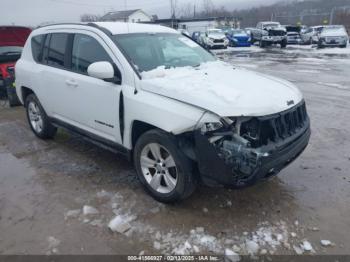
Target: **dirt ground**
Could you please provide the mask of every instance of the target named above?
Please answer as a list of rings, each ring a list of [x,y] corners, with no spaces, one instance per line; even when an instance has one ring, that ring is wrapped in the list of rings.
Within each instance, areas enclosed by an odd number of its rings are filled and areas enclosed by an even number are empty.
[[[61,130],[53,141],[41,141],[32,134],[25,119],[25,112],[22,107],[14,108],[0,107],[0,254],[135,254],[190,254],[201,253],[222,254],[226,248],[242,254],[350,254],[350,117],[350,50],[317,51],[309,48],[291,47],[283,51],[277,48],[262,51],[255,47],[250,49],[233,49],[216,52],[221,59],[238,66],[284,78],[296,84],[304,93],[312,123],[312,136],[310,144],[304,154],[278,176],[248,189],[237,191],[219,188],[200,187],[192,197],[183,203],[168,205],[157,203],[144,192],[136,178],[134,168],[124,158],[99,148]],[[113,233],[108,229],[108,224],[117,214],[132,227],[125,234]],[[86,214],[89,208],[83,206],[91,206],[99,211],[95,214]],[[331,244],[323,247],[320,240],[329,240]]]

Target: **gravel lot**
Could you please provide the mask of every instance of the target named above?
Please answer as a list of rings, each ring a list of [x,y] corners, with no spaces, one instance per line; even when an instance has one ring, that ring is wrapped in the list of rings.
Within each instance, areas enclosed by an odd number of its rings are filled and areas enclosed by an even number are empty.
[[[137,180],[132,166],[123,158],[60,131],[54,141],[41,141],[34,137],[25,119],[25,111],[20,107],[13,109],[0,106],[0,254],[138,254],[142,252],[146,254],[172,253],[181,254],[197,253],[223,254],[226,248],[240,254],[350,254],[350,120],[350,49],[330,49],[318,50],[308,47],[288,47],[285,51],[275,47],[264,51],[257,47],[215,51],[218,57],[234,65],[284,78],[298,85],[304,94],[312,122],[312,140],[304,154],[277,177],[241,191],[201,187],[193,197],[183,203],[169,206],[157,203],[144,192]],[[128,230],[124,233],[111,232],[107,226],[116,215]]]

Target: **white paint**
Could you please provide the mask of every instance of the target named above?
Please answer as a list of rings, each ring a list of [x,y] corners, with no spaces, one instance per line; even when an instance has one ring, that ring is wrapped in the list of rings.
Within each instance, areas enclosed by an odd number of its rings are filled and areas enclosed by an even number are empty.
[[[283,80],[269,76],[241,69],[236,69],[232,66],[219,61],[204,64],[198,68],[192,68],[188,67],[169,69],[167,70],[163,67],[142,74],[144,79],[141,86],[144,90],[176,99],[208,110],[220,116],[259,116],[272,114],[286,110],[291,107],[287,105],[287,101],[294,100],[294,104],[298,103],[302,100],[302,96],[299,90],[292,84]]]
[[[83,214],[86,215],[94,215],[99,213],[99,211],[95,208],[91,206],[85,205],[83,208]]]

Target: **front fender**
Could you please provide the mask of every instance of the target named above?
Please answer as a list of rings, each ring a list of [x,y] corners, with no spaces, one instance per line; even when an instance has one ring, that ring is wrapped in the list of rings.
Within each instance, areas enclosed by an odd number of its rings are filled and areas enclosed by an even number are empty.
[[[128,90],[123,90],[125,111],[124,116],[125,122],[124,145],[127,149],[132,149],[132,126],[135,121],[140,121],[156,127],[174,135],[181,134],[185,132],[194,130],[198,122],[204,114],[205,110],[173,99],[156,94],[141,90],[136,93],[129,88]]]

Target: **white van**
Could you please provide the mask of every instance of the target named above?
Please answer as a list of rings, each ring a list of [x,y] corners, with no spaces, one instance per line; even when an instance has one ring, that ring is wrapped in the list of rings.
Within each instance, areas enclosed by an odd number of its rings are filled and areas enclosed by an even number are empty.
[[[43,139],[53,138],[58,127],[77,133],[94,143],[114,151],[121,152],[133,160],[138,177],[149,193],[158,201],[169,202],[181,200],[191,195],[197,184],[222,185],[234,188],[242,188],[253,184],[257,181],[277,174],[303,152],[308,143],[310,135],[310,124],[302,94],[293,84],[283,80],[238,68],[217,60],[212,54],[187,37],[170,28],[153,25],[104,22],[106,23],[51,25],[34,30],[25,45],[22,56],[16,66],[16,91],[27,112],[28,122],[35,135]]]

